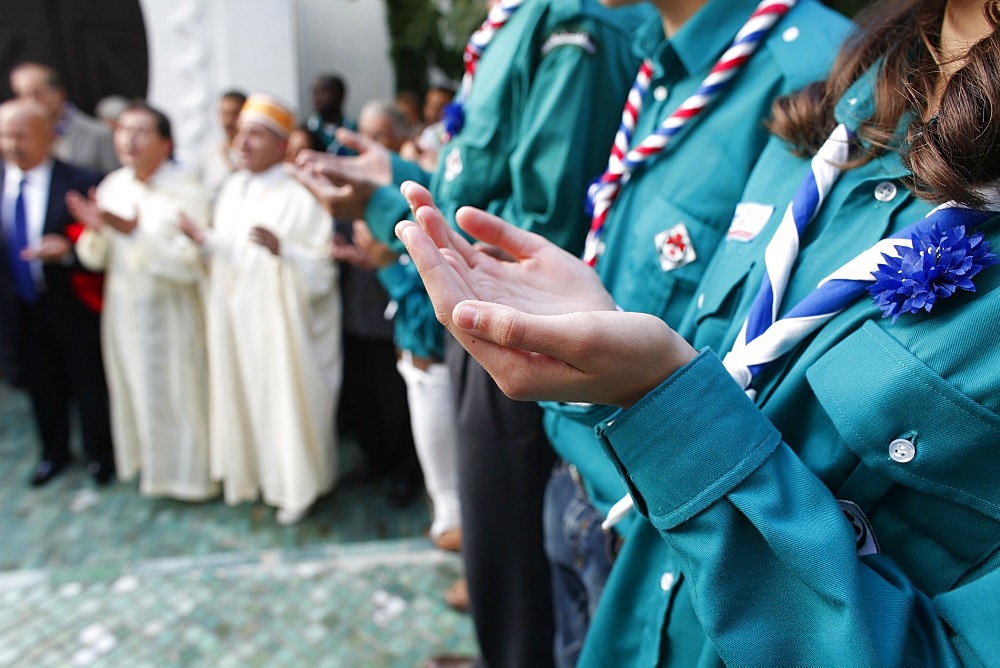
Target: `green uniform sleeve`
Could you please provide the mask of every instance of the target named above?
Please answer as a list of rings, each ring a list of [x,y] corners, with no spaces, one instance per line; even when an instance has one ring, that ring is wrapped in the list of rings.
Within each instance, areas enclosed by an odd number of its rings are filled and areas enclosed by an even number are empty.
[[[443,359],[443,346],[444,328],[437,321],[433,305],[425,290],[421,279],[409,257],[404,255],[397,262],[379,270],[377,276],[391,298],[396,304],[396,312],[394,318],[394,336],[397,347],[410,352],[417,357]]]
[[[398,186],[407,181],[414,181],[426,186],[430,183],[430,175],[414,162],[403,159],[398,153],[391,153],[392,171],[392,179],[394,184]]]
[[[619,107],[602,123],[594,118],[597,113],[609,114],[598,107],[611,107],[602,98],[601,86],[605,69],[601,62],[602,52],[590,53],[584,48],[568,45],[554,48],[541,59],[521,116],[517,142],[508,159],[508,170],[511,177],[511,195],[490,208],[492,212],[524,229],[537,233],[571,252],[580,252],[587,232],[587,221],[583,211],[587,183],[596,178],[606,162],[615,124],[613,117],[621,115]],[[608,130],[595,137],[595,129],[604,127]]]
[[[1000,582],[996,569],[933,598],[918,590],[895,561],[877,553],[858,557],[854,532],[831,493],[781,439],[776,429],[734,383],[716,355],[706,350],[626,412],[621,412],[598,428],[599,438],[620,471],[640,512],[646,515],[679,557],[699,620],[725,663],[735,665],[930,665],[987,664],[1000,656],[1000,637],[995,628]],[[695,397],[712,396],[711,410]]]
[[[396,254],[406,253],[405,248],[395,235],[395,227],[398,222],[410,217],[410,210],[407,202],[400,192],[397,186],[382,186],[376,190],[366,207],[365,219],[373,235],[377,240],[386,245]]]

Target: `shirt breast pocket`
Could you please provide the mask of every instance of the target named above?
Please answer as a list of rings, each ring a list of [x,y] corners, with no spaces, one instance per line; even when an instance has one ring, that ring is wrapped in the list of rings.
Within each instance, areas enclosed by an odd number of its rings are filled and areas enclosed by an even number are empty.
[[[697,348],[708,346],[720,352],[727,350],[742,324],[744,318],[737,319],[735,315],[744,313],[740,306],[745,299],[752,298],[755,291],[747,289],[747,283],[757,263],[749,253],[744,252],[744,244],[731,244],[722,248],[712,262],[697,290],[686,321],[692,322],[697,329],[693,344]]]
[[[877,324],[870,321],[835,345],[809,369],[806,376],[817,398],[846,447],[861,460],[853,476],[863,474],[862,480],[884,480],[884,493],[869,501],[867,511],[883,550],[899,562],[922,588],[928,591],[943,591],[971,572],[1000,546],[1000,506],[996,491],[996,476],[1000,468],[1000,417],[949,383]],[[861,497],[870,494],[871,483],[861,488]]]
[[[637,212],[634,219],[611,233],[624,236],[610,239],[608,243],[629,248],[626,262],[615,262],[610,258],[613,287],[612,292],[627,310],[648,312],[662,318],[673,327],[679,324],[714,253],[723,232],[719,225],[692,214],[661,195]]]

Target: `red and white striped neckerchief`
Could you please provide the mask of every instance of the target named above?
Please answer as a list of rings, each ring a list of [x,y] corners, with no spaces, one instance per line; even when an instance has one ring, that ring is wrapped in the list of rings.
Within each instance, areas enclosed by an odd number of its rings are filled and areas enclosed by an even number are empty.
[[[694,94],[689,97],[661,123],[659,127],[634,148],[629,147],[645,97],[650,86],[653,69],[652,60],[646,59],[641,66],[627,99],[605,172],[589,189],[588,198],[593,210],[591,228],[587,238],[583,259],[589,266],[594,266],[603,248],[602,238],[608,213],[624,183],[636,169],[663,151],[672,138],[703,111],[720,93],[748,61],[773,26],[796,4],[796,0],[762,0]]]

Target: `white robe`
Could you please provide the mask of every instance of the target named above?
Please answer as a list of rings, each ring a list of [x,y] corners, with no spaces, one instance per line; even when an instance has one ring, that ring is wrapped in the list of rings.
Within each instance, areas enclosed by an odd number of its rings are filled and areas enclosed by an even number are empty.
[[[267,504],[292,512],[304,511],[321,495],[331,490],[336,472],[334,414],[342,379],[341,310],[336,267],[329,257],[332,228],[331,219],[310,193],[279,165],[257,176],[241,170],[228,178],[217,197],[212,235],[207,246],[211,255],[207,316],[210,368],[211,446],[213,475],[223,482],[225,501],[232,504],[262,496]],[[257,225],[269,228],[280,240],[280,257],[247,239],[251,228]]]
[[[136,179],[132,168],[124,167],[108,175],[97,189],[99,207],[127,219],[138,218],[138,227],[129,235],[105,228],[100,232],[86,231],[78,241],[77,252],[82,262],[93,269],[107,268],[102,323],[102,346],[108,383],[117,471],[120,478],[127,481],[141,471],[140,490],[145,495],[173,497],[186,500],[202,500],[217,495],[219,486],[210,477],[209,459],[207,370],[203,309],[204,267],[198,248],[178,228],[181,211],[201,227],[207,227],[209,210],[206,192],[198,182],[172,163],[163,163],[145,184]]]

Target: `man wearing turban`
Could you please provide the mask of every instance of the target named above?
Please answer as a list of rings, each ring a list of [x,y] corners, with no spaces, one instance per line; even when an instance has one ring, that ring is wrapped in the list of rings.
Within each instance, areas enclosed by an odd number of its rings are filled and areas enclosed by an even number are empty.
[[[224,182],[215,205],[214,228],[208,235],[192,228],[191,237],[203,247],[211,266],[207,303],[207,336],[209,356],[210,436],[213,475],[222,482],[227,504],[263,498],[264,502],[277,508],[276,520],[285,525],[300,521],[317,498],[331,489],[336,473],[336,449],[333,419],[340,387],[342,364],[340,333],[341,307],[337,283],[337,269],[328,256],[332,230],[331,218],[306,188],[284,171],[282,163],[296,114],[285,102],[266,94],[250,95],[240,112],[235,146],[240,156],[240,169]]]

